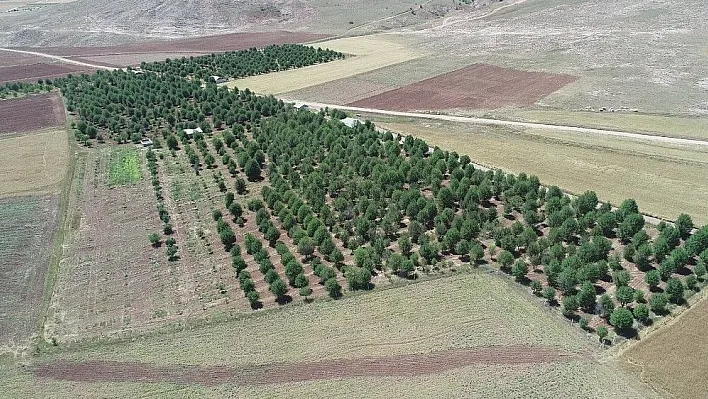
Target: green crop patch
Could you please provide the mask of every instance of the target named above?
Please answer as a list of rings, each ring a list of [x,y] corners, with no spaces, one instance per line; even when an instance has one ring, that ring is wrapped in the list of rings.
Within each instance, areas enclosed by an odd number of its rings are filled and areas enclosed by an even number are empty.
[[[111,154],[109,170],[109,185],[114,186],[132,184],[136,183],[140,180],[142,176],[140,168],[140,159],[139,154],[136,149],[120,148],[115,148]]]

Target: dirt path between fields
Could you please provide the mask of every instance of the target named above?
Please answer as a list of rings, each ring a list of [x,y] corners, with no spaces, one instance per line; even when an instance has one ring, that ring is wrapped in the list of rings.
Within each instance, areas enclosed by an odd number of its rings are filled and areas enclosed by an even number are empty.
[[[59,56],[38,52],[22,50],[4,48],[0,48],[0,51],[4,51],[11,52],[20,53],[38,56],[53,59],[62,62],[82,66],[99,69],[111,70],[115,70],[119,68],[110,67],[103,65],[93,64],[74,60]]]
[[[611,130],[562,125],[538,123],[532,122],[523,122],[486,118],[455,116],[449,115],[420,113],[356,107],[343,105],[327,104],[306,101],[281,98],[284,102],[297,102],[305,104],[309,107],[318,109],[326,107],[332,109],[334,108],[347,111],[416,118],[448,121],[453,122],[516,127],[519,128],[540,128],[581,133],[597,134],[601,135],[621,137],[632,139],[683,145],[702,146],[708,146],[708,141],[702,140],[677,138],[658,135],[645,134]]]
[[[566,361],[578,359],[579,355],[548,347],[498,346],[490,347],[450,350],[423,354],[399,355],[394,356],[328,360],[302,363],[279,363],[256,365],[239,368],[234,368],[227,366],[207,366],[183,365],[161,366],[146,363],[95,361],[77,363],[60,361],[38,365],[32,370],[35,376],[60,380],[87,382],[169,382],[185,384],[217,385],[227,383],[242,385],[251,385],[274,384],[340,378],[371,376],[375,377],[388,376],[400,377],[433,374],[476,364],[536,364]]]

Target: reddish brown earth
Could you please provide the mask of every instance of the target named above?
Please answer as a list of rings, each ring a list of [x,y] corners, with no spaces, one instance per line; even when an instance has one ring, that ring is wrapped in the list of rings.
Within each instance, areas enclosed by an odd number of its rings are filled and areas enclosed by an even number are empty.
[[[442,351],[425,354],[414,354],[379,357],[363,357],[351,359],[341,359],[291,364],[287,363],[278,363],[254,365],[243,368],[232,368],[225,366],[215,366],[205,367],[189,365],[158,366],[144,363],[126,362],[97,361],[77,363],[59,361],[36,366],[33,371],[36,376],[61,380],[91,382],[170,382],[188,384],[218,385],[225,383],[251,385],[288,383],[304,381],[369,376],[415,376],[439,373],[458,368],[476,364],[537,364],[564,361],[575,357],[575,355],[547,347],[500,346]]]
[[[358,107],[404,111],[452,109],[458,108],[467,109],[490,109],[508,106],[528,106],[568,84],[577,80],[575,76],[522,71],[483,64],[476,64],[454,71],[348,104]]]
[[[90,72],[93,70],[85,66],[75,65],[56,62],[57,63],[45,63],[41,62],[37,63],[0,67],[0,83],[19,81],[36,81],[40,79],[54,78],[68,75],[69,74],[79,74],[85,72]]]
[[[27,65],[41,62],[46,61],[46,58],[34,55],[19,53],[2,51],[0,54],[0,67],[3,67],[19,65]]]
[[[39,95],[32,95],[24,98],[5,100],[0,101],[0,135],[10,133],[27,132],[50,127],[59,126],[65,123],[65,114],[63,105],[60,96],[56,93]]]

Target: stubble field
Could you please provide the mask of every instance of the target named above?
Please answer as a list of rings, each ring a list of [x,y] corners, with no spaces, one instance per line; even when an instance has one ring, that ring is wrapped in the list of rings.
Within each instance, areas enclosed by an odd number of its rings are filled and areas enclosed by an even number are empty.
[[[322,390],[336,394],[357,392],[369,397],[386,397],[395,391],[411,397],[482,395],[487,397],[520,396],[550,396],[563,393],[607,392],[607,396],[652,397],[653,393],[636,380],[621,373],[613,363],[595,360],[593,345],[582,334],[506,281],[483,272],[438,279],[353,297],[345,301],[327,301],[289,307],[277,312],[265,312],[229,321],[173,331],[168,335],[157,333],[139,339],[64,348],[55,354],[44,355],[24,371],[6,369],[5,388],[21,397],[51,390],[58,397],[70,396],[79,387],[90,396],[90,392],[114,395],[162,394],[168,395],[260,397],[264,395],[303,397]],[[123,382],[128,375],[141,370],[138,381]],[[101,373],[108,365],[111,375]]]

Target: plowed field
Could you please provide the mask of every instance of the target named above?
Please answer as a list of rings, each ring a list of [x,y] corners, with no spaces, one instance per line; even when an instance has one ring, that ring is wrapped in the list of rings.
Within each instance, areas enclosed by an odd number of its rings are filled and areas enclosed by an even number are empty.
[[[184,365],[168,367],[139,363],[127,363],[103,361],[76,363],[62,361],[40,365],[34,371],[36,376],[62,380],[89,382],[170,382],[188,384],[217,385],[229,382],[239,385],[277,384],[327,379],[357,377],[406,376],[414,376],[438,373],[475,364],[539,364],[571,359],[578,356],[552,348],[540,347],[507,346],[509,347],[491,347],[442,351],[425,354],[416,354],[378,357],[366,357],[291,364],[283,363],[256,365],[238,369],[221,366],[204,367]]]
[[[61,125],[65,123],[65,113],[61,99],[57,93],[41,95],[35,95],[17,99],[6,100],[0,101],[0,135],[10,133],[18,133],[32,131]]]
[[[457,109],[492,109],[508,106],[528,106],[577,79],[575,76],[522,71],[483,64],[475,64],[464,68],[351,103],[350,105],[361,107],[403,111]]]
[[[54,78],[67,75],[72,73],[75,74],[83,72],[89,72],[92,70],[84,66],[60,63],[45,63],[38,63],[0,67],[0,83],[20,81],[34,81],[41,79]],[[7,53],[2,52],[3,56]]]

